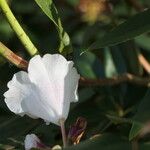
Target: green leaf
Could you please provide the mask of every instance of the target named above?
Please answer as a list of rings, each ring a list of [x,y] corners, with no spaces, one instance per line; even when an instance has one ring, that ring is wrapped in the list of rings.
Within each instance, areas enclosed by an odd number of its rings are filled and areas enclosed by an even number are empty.
[[[57,19],[58,21],[58,14],[56,13],[58,13],[54,5],[52,0],[44,0],[46,1],[40,0],[35,0],[36,2],[43,11],[55,24],[56,26],[58,23]]]
[[[126,140],[125,140],[121,137],[116,136],[108,134],[106,135],[100,135],[100,137],[85,141],[86,142],[82,142],[76,146],[74,146],[64,149],[65,150],[99,150],[97,149],[104,150],[131,150],[131,144]]]
[[[139,54],[139,52],[136,48],[136,46],[133,41],[129,41],[124,43],[123,43],[119,45],[119,47],[121,51],[120,51],[126,63],[127,71],[128,72],[133,73],[131,74],[142,75],[142,68],[139,62],[138,56]]]
[[[87,53],[81,56],[77,57],[76,64],[77,67],[79,72],[83,77],[92,78],[94,79],[95,78],[98,76],[103,76],[104,72],[101,64],[96,55],[90,52]]]
[[[57,29],[59,36],[60,43],[59,50],[60,53],[64,53],[64,54],[72,52],[72,49],[70,39],[68,34],[64,31],[60,18],[58,14],[58,12],[52,0],[35,0],[36,2],[43,11],[55,25]]]
[[[129,125],[132,121],[130,119],[117,116],[108,114],[106,116],[110,121],[111,119],[111,122],[115,123],[113,124],[125,123],[129,123]]]
[[[133,124],[129,134],[129,139],[131,140],[138,135],[141,129],[143,128],[144,124],[146,124],[150,119],[150,99],[149,101],[150,97],[150,90],[148,90],[147,94],[145,96],[142,101],[139,105],[138,110],[137,108],[137,113],[135,115],[133,119]]]
[[[24,119],[26,118],[21,118],[17,116],[18,117],[13,117],[11,118],[9,117],[5,119],[7,121],[2,121],[4,122],[0,124],[0,131],[1,135],[0,142],[2,139],[2,141],[6,138],[10,138],[10,137],[12,138],[17,137],[29,131],[36,126],[37,126],[38,123],[37,120],[35,120],[31,121],[33,120],[28,118]]]
[[[107,48],[105,48],[104,55],[104,65],[105,73],[106,77],[112,77],[116,75],[118,75],[118,73],[115,66],[112,56],[109,49]]]
[[[1,121],[0,128],[0,132],[1,136],[0,137],[0,149],[2,149],[6,147],[10,148],[12,147],[19,148],[21,150],[20,148],[23,147],[24,135],[28,134],[30,130],[34,129],[39,123],[37,120],[34,120],[27,117],[23,117],[23,118],[16,116],[15,117],[9,116],[3,116],[4,117],[2,120],[2,115],[1,114],[0,123]]]
[[[132,125],[129,135],[129,140],[131,140],[137,136],[140,132],[142,127],[142,125],[135,122],[132,124]]]
[[[116,65],[116,69],[119,75],[120,74],[127,72],[127,68],[126,64],[125,59],[122,54],[122,51],[119,50],[121,49],[117,46],[113,46],[115,47],[111,47],[111,52],[110,50],[113,60],[115,67]]]
[[[118,136],[120,135],[105,134],[104,135],[100,135],[99,137],[92,139],[82,142],[79,144],[78,145],[69,147],[64,149],[65,150],[132,150],[132,143],[127,140],[126,138],[122,137]],[[148,143],[140,143],[139,146],[139,150],[148,150],[150,148],[150,144]]]
[[[147,10],[142,12],[132,17],[123,23],[119,25],[113,30],[106,34],[101,38],[91,45],[86,51],[89,50],[98,49],[103,47],[110,46],[127,41],[136,37],[139,36],[139,35],[149,31],[150,29],[150,9]],[[83,50],[82,54],[84,52]]]
[[[135,39],[135,41],[137,44],[138,45],[148,51],[150,51],[150,37],[147,35],[142,35],[138,37]]]

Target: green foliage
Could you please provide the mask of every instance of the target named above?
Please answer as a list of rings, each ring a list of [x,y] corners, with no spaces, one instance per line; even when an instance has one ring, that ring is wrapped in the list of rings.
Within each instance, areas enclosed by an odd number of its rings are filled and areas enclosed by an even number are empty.
[[[147,94],[145,96],[142,101],[139,105],[137,109],[137,111],[133,119],[134,121],[134,122],[131,129],[129,136],[130,141],[132,139],[139,134],[140,130],[144,127],[145,124],[149,122],[150,115],[149,117],[150,111],[149,107],[150,103],[149,99],[150,97],[150,90],[148,90]]]
[[[73,147],[67,148],[64,150],[85,150],[83,149],[89,150],[93,149],[97,150],[95,149],[108,150],[121,150],[119,149],[126,150],[131,150],[131,144],[126,140],[120,137],[112,135],[107,135],[108,134],[104,135],[99,135],[99,137],[89,140],[78,145]]]
[[[100,136],[82,143],[76,146],[73,146],[69,148],[64,149],[67,150],[85,150],[83,149],[89,150],[93,149],[97,150],[95,149],[108,150],[132,150],[132,145],[128,140],[124,138],[119,136],[115,136],[110,134],[105,134],[107,135],[98,135]],[[140,149],[141,150],[148,150],[149,147],[150,149],[150,144],[144,144],[146,143],[139,145]]]
[[[150,15],[150,11],[149,9],[132,17],[123,23],[119,25],[113,30],[106,34],[102,37],[96,42],[91,45],[88,49],[89,50],[98,49],[103,47],[110,46],[123,42],[130,40],[146,32],[150,31],[150,19],[149,21]]]
[[[76,65],[81,75],[88,78],[97,78],[95,77],[99,76],[99,74],[103,75],[104,73],[103,69],[99,66],[97,64],[99,62],[97,56],[90,52],[88,52],[88,53],[82,56],[79,56],[76,61]],[[96,69],[95,70],[95,66],[96,64]]]
[[[150,46],[149,39],[148,35],[144,34],[139,36],[135,39],[135,41],[139,46],[148,51],[150,50]]]
[[[59,36],[60,43],[59,50],[60,53],[68,53],[72,52],[71,42],[69,36],[64,30],[62,26],[62,24],[60,18],[58,14],[58,12],[52,0],[44,0],[46,1],[40,0],[35,0],[36,2],[43,11],[55,25],[57,29]]]
[[[126,150],[133,150],[134,144],[141,150],[150,150],[150,142],[149,131],[141,138],[141,130],[150,122],[150,99],[149,82],[142,86],[136,84],[139,80],[144,82],[147,77],[149,80],[149,72],[143,66],[139,60],[139,55],[142,55],[149,63],[150,59],[150,9],[145,10],[140,12],[136,12],[137,8],[126,1],[109,1],[109,5],[113,7],[105,12],[99,12],[99,18],[103,16],[103,20],[97,20],[94,22],[85,22],[82,16],[86,13],[85,8],[87,1],[92,3],[89,6],[88,13],[92,14],[96,5],[92,7],[95,0],[82,0],[82,5],[80,0],[54,0],[37,0],[33,1],[29,0],[10,0],[9,3],[12,11],[18,20],[23,26],[33,41],[40,50],[41,55],[48,53],[61,53],[65,55],[67,60],[73,60],[75,66],[78,70],[79,74],[85,79],[91,79],[95,81],[99,78],[104,85],[79,84],[79,102],[71,105],[70,112],[66,122],[67,134],[71,125],[75,122],[78,117],[84,117],[87,121],[87,127],[79,144],[70,146],[64,149],[67,150]],[[4,102],[3,94],[7,89],[7,84],[15,73],[21,70],[12,65],[4,58],[0,56],[0,149],[5,150],[10,149],[19,150],[24,149],[24,139],[27,134],[35,133],[47,146],[52,147],[56,145],[62,145],[62,140],[59,127],[51,124],[48,127],[43,121],[31,119],[26,116],[21,118],[11,113]],[[2,13],[0,13],[0,39],[5,44],[14,52],[28,61],[30,58],[24,48],[17,39],[13,31]],[[127,73],[132,74],[138,78],[138,81],[120,82],[122,75]],[[142,6],[150,7],[149,0],[139,1]],[[113,81],[119,82],[111,86],[104,82]],[[130,76],[130,80],[135,77]]]

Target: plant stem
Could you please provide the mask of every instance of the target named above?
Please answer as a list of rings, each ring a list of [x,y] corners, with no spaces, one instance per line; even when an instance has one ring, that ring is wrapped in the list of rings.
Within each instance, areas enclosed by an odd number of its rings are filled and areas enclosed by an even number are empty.
[[[38,53],[38,50],[37,49],[33,44],[27,35],[24,31],[15,17],[9,7],[6,1],[7,0],[0,0],[0,8],[1,8],[9,23],[11,27],[15,32],[22,43],[31,56],[32,56]]]
[[[81,77],[80,80],[80,85],[93,86],[103,86],[107,85],[112,86],[127,82],[129,83],[138,85],[143,86],[150,87],[150,78],[148,77],[143,77],[137,76],[133,74],[127,73],[123,74],[121,74],[117,76],[112,77],[112,78],[96,79],[92,79]]]
[[[135,139],[135,140],[132,141],[132,150],[139,150],[138,142],[139,141]]]
[[[61,134],[62,134],[63,146],[66,147],[67,145],[67,141],[65,127],[65,120],[64,119],[60,119],[59,122],[60,122]]]
[[[18,67],[23,69],[26,70],[28,65],[28,62],[23,59],[14,53],[9,49],[2,43],[0,41],[0,55],[1,55],[9,61]]]
[[[150,74],[150,64],[142,54],[140,54],[142,53],[138,54],[138,59],[140,63],[148,74]]]

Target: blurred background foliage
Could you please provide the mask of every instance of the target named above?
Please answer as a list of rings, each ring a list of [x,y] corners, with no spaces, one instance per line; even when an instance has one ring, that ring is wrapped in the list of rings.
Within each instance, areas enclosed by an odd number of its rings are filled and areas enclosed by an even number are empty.
[[[64,28],[70,37],[72,45],[71,52],[67,56],[66,54],[67,59],[73,60],[81,76],[88,79],[89,78],[94,80],[99,79],[104,79],[120,76],[124,74],[129,73],[143,80],[149,78],[150,68],[150,34],[147,32],[131,40],[112,46],[97,49],[97,50],[88,51],[81,55],[81,52],[85,50],[94,42],[98,40],[120,24],[135,15],[150,7],[150,0],[85,0],[54,0],[54,2],[58,11]],[[82,139],[84,142],[76,146],[67,148],[71,150],[78,149],[82,149],[121,150],[133,149],[150,150],[150,137],[148,133],[150,132],[150,97],[149,82],[143,86],[127,82],[120,82],[122,83],[111,85],[107,84],[103,85],[100,84],[95,86],[91,85],[81,84],[79,87],[79,102],[72,105],[70,113],[66,123],[67,132],[68,132],[70,125],[74,123],[78,117],[83,116],[87,121],[87,128]],[[29,133],[36,133],[42,141],[51,147],[57,144],[61,144],[61,135],[58,127],[53,125],[46,126],[42,120],[34,120],[27,117],[20,118],[11,113],[10,112],[4,103],[3,93],[7,90],[7,82],[12,78],[13,74],[20,70],[5,59],[0,56],[0,149],[23,149],[24,136]],[[35,2],[30,0],[7,0],[13,12],[41,54],[50,53],[58,53],[59,37],[55,26],[41,10]],[[25,49],[12,30],[2,12],[0,12],[0,40],[14,52],[28,61],[31,58],[25,50]],[[93,138],[93,140],[88,140],[89,138]]]

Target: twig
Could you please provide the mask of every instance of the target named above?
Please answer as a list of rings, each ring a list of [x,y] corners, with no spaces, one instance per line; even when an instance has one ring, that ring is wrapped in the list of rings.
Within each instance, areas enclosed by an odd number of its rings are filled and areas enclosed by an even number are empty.
[[[140,63],[147,72],[149,75],[150,73],[150,64],[141,53],[140,55],[139,53],[138,58]]]
[[[139,135],[138,133],[138,138],[142,138],[148,134],[150,133],[150,121],[149,121],[143,124],[145,125],[142,126],[142,130],[141,128]]]
[[[111,86],[126,82],[127,82],[138,85],[143,86],[150,87],[150,77],[140,77],[129,73],[125,73],[127,74],[119,75],[117,76],[112,78],[96,79],[89,79],[82,77],[80,79],[80,85],[93,86],[106,86],[110,85]],[[23,69],[26,70],[27,70],[28,64],[28,62],[14,53],[3,44],[0,41],[0,54],[4,57],[9,61],[18,67]]]
[[[132,142],[132,150],[139,150],[139,148],[138,139],[134,139]]]
[[[0,54],[9,61],[19,68],[21,68],[25,70],[27,69],[28,64],[27,60],[26,62],[25,60],[14,53],[2,43],[0,41]]]
[[[150,87],[150,78],[148,77],[139,77],[132,74],[126,73],[127,74],[119,75],[117,76],[112,78],[98,79],[86,79],[82,77],[80,79],[80,83],[81,85],[98,86],[106,86],[111,85],[109,86],[116,85],[122,83],[127,82],[138,85],[143,86],[145,86]]]
[[[29,38],[22,28],[21,26],[13,14],[6,1],[7,0],[0,0],[0,8],[1,8],[9,23],[12,28],[15,32],[22,43],[31,56],[36,55],[34,54],[38,53],[38,51]]]

